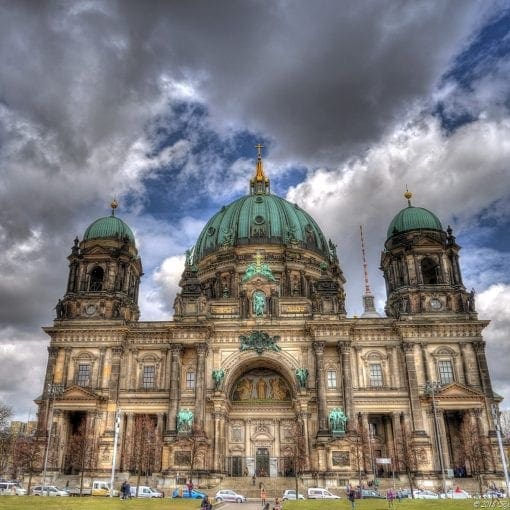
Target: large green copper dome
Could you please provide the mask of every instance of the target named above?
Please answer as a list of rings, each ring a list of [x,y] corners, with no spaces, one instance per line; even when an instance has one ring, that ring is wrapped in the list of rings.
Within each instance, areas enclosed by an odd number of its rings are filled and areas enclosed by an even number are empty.
[[[115,200],[112,204],[112,214],[109,216],[103,217],[96,220],[86,229],[83,240],[113,238],[118,239],[122,239],[127,237],[130,243],[135,244],[134,234],[128,225],[119,218],[114,215],[114,211],[117,206]]]
[[[269,179],[264,175],[261,158],[259,153],[256,176],[250,181],[251,194],[240,198],[224,207],[209,220],[202,231],[195,246],[193,257],[195,263],[207,255],[223,247],[231,246],[273,244],[286,244],[295,245],[321,253],[325,257],[329,256],[328,245],[322,232],[312,217],[298,206],[269,192]]]
[[[425,229],[430,230],[438,230],[442,232],[443,228],[440,221],[436,215],[427,209],[412,206],[409,204],[406,208],[402,209],[393,219],[390,224],[387,231],[387,238],[399,233],[415,230]]]

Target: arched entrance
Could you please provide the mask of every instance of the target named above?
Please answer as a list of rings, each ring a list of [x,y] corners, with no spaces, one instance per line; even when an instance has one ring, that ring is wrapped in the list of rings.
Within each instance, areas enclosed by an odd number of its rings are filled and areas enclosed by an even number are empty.
[[[295,422],[296,414],[292,398],[293,394],[293,387],[277,368],[269,366],[253,368],[248,367],[232,381],[228,395],[230,401],[225,450],[226,461],[225,466],[227,473],[231,476],[243,476],[272,477],[284,475],[288,461],[284,457],[292,442],[292,427]]]

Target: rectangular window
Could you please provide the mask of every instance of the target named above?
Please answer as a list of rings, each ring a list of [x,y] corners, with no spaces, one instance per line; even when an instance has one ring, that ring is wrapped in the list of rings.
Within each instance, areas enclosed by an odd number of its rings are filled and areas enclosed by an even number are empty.
[[[328,389],[335,389],[337,386],[337,376],[336,371],[332,370],[328,370],[327,373],[327,385]]]
[[[379,387],[383,386],[383,379],[382,368],[381,364],[377,363],[369,364],[369,385],[372,387]]]
[[[441,384],[448,384],[454,381],[453,367],[450,360],[442,360],[438,362],[439,377]]]
[[[146,389],[154,388],[155,386],[155,366],[144,366],[143,369],[142,387]]]
[[[191,371],[186,373],[186,388],[190,389],[194,389],[195,387],[195,372],[194,372]]]
[[[90,370],[91,368],[89,364],[79,364],[78,367],[77,381],[77,385],[86,387],[91,385],[90,384]]]

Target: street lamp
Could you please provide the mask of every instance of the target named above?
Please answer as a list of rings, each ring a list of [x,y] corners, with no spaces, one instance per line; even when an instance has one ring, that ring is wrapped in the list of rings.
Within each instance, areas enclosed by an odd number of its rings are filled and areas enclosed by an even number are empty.
[[[425,385],[425,393],[432,396],[432,408],[434,419],[434,424],[436,440],[438,450],[440,465],[442,481],[442,486],[443,492],[446,496],[446,482],[444,464],[443,452],[441,436],[438,423],[437,416],[436,407],[435,394],[439,392],[442,386],[440,382],[434,381],[427,381]]]
[[[46,476],[48,459],[50,446],[53,421],[54,405],[56,397],[62,395],[64,388],[62,384],[48,383],[47,388],[47,411],[46,415],[47,421],[47,438],[45,456],[43,470],[43,478],[42,482],[43,490],[46,485]],[[50,405],[50,397],[51,399],[51,408]]]
[[[497,403],[496,405],[494,402],[491,406],[491,411],[494,421],[496,429],[497,436],[499,449],[504,473],[506,486],[506,497],[510,497],[510,484],[507,465],[505,453],[503,447],[501,432],[500,415]]]

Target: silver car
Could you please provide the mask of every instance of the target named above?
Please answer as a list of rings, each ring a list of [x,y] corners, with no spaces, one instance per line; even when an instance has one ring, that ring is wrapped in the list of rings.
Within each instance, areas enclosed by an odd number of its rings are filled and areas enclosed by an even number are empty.
[[[69,496],[68,492],[55,486],[35,486],[32,490],[32,495],[37,496],[58,496],[62,497]]]
[[[246,497],[232,490],[224,489],[218,491],[215,496],[216,502],[224,502],[222,501],[233,502],[242,503],[246,502]]]

